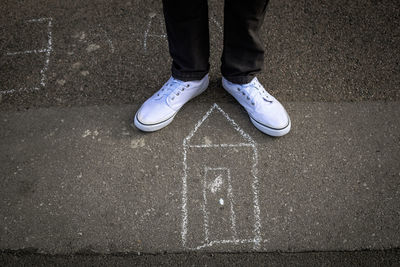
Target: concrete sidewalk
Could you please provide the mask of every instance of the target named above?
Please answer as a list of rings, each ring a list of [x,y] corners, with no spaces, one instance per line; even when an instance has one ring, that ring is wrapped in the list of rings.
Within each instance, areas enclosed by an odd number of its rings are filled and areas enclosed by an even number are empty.
[[[103,106],[37,109],[20,112],[3,112],[0,116],[0,250],[32,248],[40,252],[51,253],[92,252],[177,252],[197,250],[214,252],[265,251],[311,251],[377,249],[395,248],[400,246],[400,116],[400,102],[326,103],[285,103],[293,122],[292,133],[282,138],[272,138],[262,134],[253,127],[244,111],[237,105],[222,103],[210,105],[194,101],[183,108],[170,126],[156,133],[146,134],[131,127],[131,119],[138,106]]]

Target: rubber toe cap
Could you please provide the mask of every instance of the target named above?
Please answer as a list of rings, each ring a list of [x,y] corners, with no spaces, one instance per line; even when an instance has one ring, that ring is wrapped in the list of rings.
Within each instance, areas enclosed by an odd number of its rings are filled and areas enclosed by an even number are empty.
[[[286,111],[282,105],[278,102],[275,102],[273,105],[265,108],[263,108],[259,111],[253,117],[256,121],[268,127],[275,129],[282,129],[288,126],[289,122],[289,117]]]
[[[172,117],[176,112],[168,106],[164,104],[160,103],[157,103],[157,101],[150,101],[144,103],[137,113],[137,118],[142,124],[146,124],[150,125],[160,123]]]

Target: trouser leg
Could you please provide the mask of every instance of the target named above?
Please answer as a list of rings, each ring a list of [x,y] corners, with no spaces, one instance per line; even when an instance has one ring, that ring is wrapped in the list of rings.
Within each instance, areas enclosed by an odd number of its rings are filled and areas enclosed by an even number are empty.
[[[268,0],[250,0],[246,1],[240,0],[225,0],[224,21],[224,44],[222,58],[221,73],[226,79],[234,83],[244,84],[249,82],[253,79],[255,75],[261,71],[263,65],[264,55],[264,46],[260,38],[260,29],[265,16]]]
[[[168,39],[169,51],[173,61],[171,71],[174,78],[185,81],[194,80],[198,80],[204,77],[209,71],[209,41],[208,18],[208,9],[207,0],[163,0],[163,9]]]

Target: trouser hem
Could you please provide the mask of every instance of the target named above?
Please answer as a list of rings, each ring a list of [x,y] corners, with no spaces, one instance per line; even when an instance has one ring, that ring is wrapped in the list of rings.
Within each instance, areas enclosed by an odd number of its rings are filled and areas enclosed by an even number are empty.
[[[251,82],[255,76],[255,75],[251,76],[223,76],[224,78],[230,82],[237,84],[246,84]]]
[[[173,69],[172,72],[172,77],[179,80],[187,82],[188,81],[200,80],[205,77],[204,76],[208,74],[208,71],[197,72],[189,73],[182,73]]]

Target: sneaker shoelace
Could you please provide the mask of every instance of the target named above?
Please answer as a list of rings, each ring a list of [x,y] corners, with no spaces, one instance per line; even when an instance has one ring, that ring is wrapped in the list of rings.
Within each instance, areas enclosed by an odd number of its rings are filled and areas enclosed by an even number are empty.
[[[173,95],[170,100],[174,100],[176,96],[179,96],[181,92],[182,92],[186,89],[185,88],[189,87],[189,84],[186,84],[185,86],[185,82],[172,78],[157,92],[157,96],[156,99],[161,99],[165,96],[167,97],[171,95]]]
[[[261,99],[266,102],[272,103],[273,102],[273,98],[272,97],[257,80],[247,84],[242,85],[242,89],[238,87],[238,91],[241,91],[243,96],[244,97],[249,101],[250,101],[252,105],[255,105],[257,99]]]

